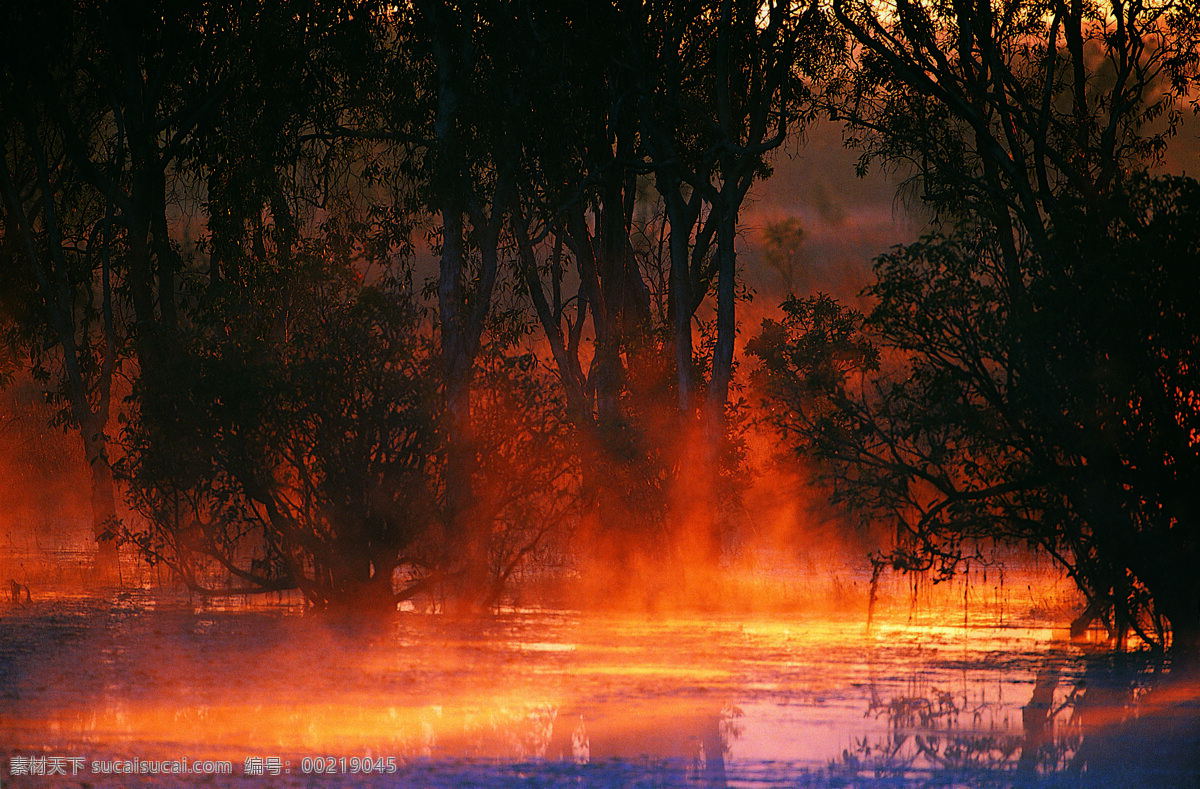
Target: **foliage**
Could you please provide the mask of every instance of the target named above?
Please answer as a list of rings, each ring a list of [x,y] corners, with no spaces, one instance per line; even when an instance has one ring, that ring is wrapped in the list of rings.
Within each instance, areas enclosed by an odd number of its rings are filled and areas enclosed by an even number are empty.
[[[1197,550],[1174,475],[1190,466],[1192,394],[1190,296],[1173,299],[1159,285],[1170,280],[1176,295],[1194,293],[1194,258],[1178,212],[1188,210],[1190,181],[1152,182],[1136,174],[1160,160],[1200,76],[1200,18],[1193,0],[1149,4],[1045,3],[1016,0],[979,4],[902,0],[889,8],[855,0],[838,0],[833,12],[857,45],[856,57],[830,95],[866,165],[875,158],[912,176],[915,193],[952,232],[883,257],[871,293],[881,300],[871,319],[884,347],[908,367],[898,379],[857,400],[861,438],[844,451],[871,457],[866,480],[913,538],[892,557],[899,566],[954,570],[965,538],[1018,536],[1050,552],[1072,573],[1115,634],[1137,628],[1146,640],[1163,644],[1168,621],[1175,644],[1200,647],[1200,595],[1177,559]],[[1130,322],[1117,330],[1111,321],[1123,311]]]
[[[1200,539],[1186,489],[1200,462],[1196,429],[1200,408],[1195,349],[1200,326],[1194,313],[1200,290],[1199,184],[1189,179],[1155,179],[1133,177],[1098,212],[1080,208],[1073,222],[1054,232],[1056,258],[1027,257],[1029,305],[1015,310],[995,237],[975,226],[896,249],[876,262],[875,307],[867,319],[822,297],[785,304],[786,320],[766,323],[749,350],[761,359],[760,379],[775,423],[799,448],[824,460],[823,472],[839,498],[861,512],[897,526],[896,548],[876,557],[876,562],[946,577],[988,541],[1020,541],[1050,553],[1075,579],[1116,632],[1134,628],[1148,642],[1165,644],[1168,626],[1177,644],[1190,646],[1200,625],[1200,585],[1189,569],[1200,556]]]
[[[798,217],[789,217],[767,223],[762,230],[762,262],[777,275],[783,293],[790,295],[797,293],[797,280],[803,281],[807,278],[803,269],[804,263],[802,250],[806,236],[804,228]]]
[[[903,0],[883,5],[857,0],[836,0],[833,12],[857,45],[854,59],[831,90],[832,109],[849,123],[850,142],[863,150],[862,168],[875,159],[915,179],[913,194],[942,215],[960,217],[974,211],[1002,231],[1010,226],[1035,245],[1047,241],[1047,222],[1076,198],[1099,200],[1135,165],[1159,160],[1179,125],[1200,69],[1200,18],[1193,0],[1169,0],[1159,3],[1046,2],[1019,0],[967,4],[945,0]]]
[[[507,595],[521,595],[520,586],[513,582],[547,580],[573,563],[573,552],[579,547],[572,543],[582,504],[579,438],[569,418],[563,396],[550,371],[527,346],[531,329],[521,310],[498,310],[486,334],[475,378],[473,407],[478,473],[475,481],[481,499],[474,526],[481,534],[488,572],[483,602],[492,603]]]
[[[354,271],[305,254],[290,271],[263,269],[240,288],[221,291],[193,315],[196,326],[176,345],[181,349],[166,378],[140,381],[132,399],[137,408],[126,429],[126,459],[119,468],[130,486],[131,500],[143,520],[132,523],[124,535],[152,561],[164,561],[193,590],[211,595],[299,589],[312,605],[388,609],[409,595],[444,591],[443,581],[461,571],[453,542],[447,540],[445,452],[436,334],[404,277],[365,286]],[[497,600],[514,574],[558,547],[576,501],[565,418],[531,353],[516,351],[526,332],[520,322],[498,323],[486,335],[474,412],[482,504],[472,525],[486,551],[488,577],[470,580],[485,601]]]
[[[284,273],[286,285],[236,293],[214,301],[180,349],[169,378],[139,381],[136,418],[127,426],[128,462],[124,468],[136,506],[146,518],[146,526],[127,535],[152,558],[166,561],[192,588],[221,592],[205,572],[214,562],[236,586],[253,590],[297,587],[316,605],[357,602],[382,606],[392,599],[392,572],[403,562],[431,567],[435,560],[437,447],[435,382],[428,343],[420,331],[420,314],[403,288],[390,284],[360,288],[350,276],[335,277],[310,263],[308,269]]]

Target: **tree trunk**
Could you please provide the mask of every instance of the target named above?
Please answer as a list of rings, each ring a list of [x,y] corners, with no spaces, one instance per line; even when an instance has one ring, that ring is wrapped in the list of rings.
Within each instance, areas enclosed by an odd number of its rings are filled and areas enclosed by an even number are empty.
[[[717,235],[718,257],[717,312],[717,336],[712,355],[712,375],[704,409],[700,476],[708,504],[704,518],[693,525],[694,539],[704,559],[713,566],[720,561],[721,543],[720,531],[721,521],[717,508],[720,497],[718,490],[721,478],[721,459],[726,437],[726,408],[732,371],[736,325],[735,305],[736,289],[736,255],[734,243],[737,211],[723,196],[715,210],[721,211]]]
[[[468,364],[465,375],[446,381],[447,437],[445,477],[445,521],[448,533],[446,547],[449,552],[447,563],[452,579],[452,588],[448,591],[454,606],[463,612],[475,607],[487,588],[487,567],[477,515],[478,510],[474,474],[477,463],[471,415],[470,368]]]
[[[670,229],[669,244],[671,265],[670,274],[670,304],[679,409],[682,414],[692,413],[695,384],[693,368],[692,318],[694,313],[691,281],[689,240],[697,216],[684,201],[680,192],[680,179],[676,177],[661,178],[659,189],[664,196]]]
[[[720,211],[718,235],[717,337],[712,356],[712,374],[706,406],[707,415],[706,424],[709,442],[714,446],[724,437],[724,414],[732,372],[736,326],[735,300],[736,296],[736,255],[735,242],[737,211],[729,202],[726,195],[722,194],[721,202],[716,209]]]
[[[86,460],[89,468],[91,492],[92,528],[97,545],[96,566],[96,581],[105,584],[119,581],[118,551],[116,538],[119,522],[116,510],[113,473],[107,453],[107,442],[102,426],[90,420],[79,425]]]
[[[720,444],[724,436],[724,412],[731,375],[736,325],[735,316],[736,255],[735,240],[738,201],[735,197],[738,181],[733,155],[727,153],[719,157],[722,183],[714,210],[718,212],[717,243],[718,267],[717,300],[717,336],[712,357],[712,370],[705,415],[706,446],[711,471],[715,473]],[[729,140],[735,139],[730,64],[732,5],[728,0],[721,2],[715,58],[717,78],[716,82],[717,118],[720,129]]]
[[[1156,597],[1156,603],[1169,622],[1171,630],[1171,652],[1188,656],[1194,659],[1200,657],[1200,590],[1187,590],[1186,592],[1173,594],[1165,600]]]
[[[486,570],[474,531],[475,493],[473,481],[476,463],[471,408],[471,380],[474,358],[469,336],[463,285],[464,256],[462,212],[449,205],[442,212],[443,238],[439,285],[439,310],[446,428],[447,432],[444,501],[444,519],[446,531],[445,564],[452,578],[452,588],[446,591],[456,608],[469,607],[472,596],[484,586]]]

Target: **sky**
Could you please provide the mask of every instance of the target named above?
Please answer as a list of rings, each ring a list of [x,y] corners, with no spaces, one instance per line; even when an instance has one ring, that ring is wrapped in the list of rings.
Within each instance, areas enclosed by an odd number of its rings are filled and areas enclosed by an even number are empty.
[[[824,121],[812,127],[804,141],[790,142],[773,157],[774,175],[754,188],[740,215],[744,239],[739,252],[747,279],[758,293],[759,309],[766,311],[780,301],[780,277],[761,262],[762,230],[770,223],[793,217],[799,219],[804,235],[795,285],[798,292],[821,290],[845,301],[855,300],[870,278],[871,260],[894,245],[916,239],[924,222],[897,198],[898,180],[874,166],[865,177],[859,178],[854,171],[858,153],[843,146],[841,125]]]
[[[748,312],[766,314],[782,299],[779,276],[761,263],[762,231],[771,222],[797,217],[806,235],[800,251],[800,271],[795,283],[798,292],[822,290],[843,301],[855,302],[871,278],[871,264],[874,258],[896,245],[917,239],[927,222],[918,207],[898,197],[901,175],[884,173],[876,163],[864,178],[854,173],[858,154],[843,145],[841,124],[824,121],[811,126],[804,141],[791,141],[774,155],[774,176],[756,186],[742,208],[740,220],[743,235],[738,253],[747,282],[759,293],[755,303]],[[1155,171],[1166,174],[1200,176],[1200,120],[1187,108],[1178,134],[1172,139],[1163,160]]]

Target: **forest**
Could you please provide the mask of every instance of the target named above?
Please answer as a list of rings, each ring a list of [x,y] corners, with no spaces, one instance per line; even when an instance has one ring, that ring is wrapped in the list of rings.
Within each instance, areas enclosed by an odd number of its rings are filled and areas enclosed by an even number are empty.
[[[674,598],[702,608],[721,605],[710,575],[742,537],[745,492],[765,474],[755,445],[771,445],[771,464],[801,475],[855,535],[871,534],[873,568],[949,578],[998,547],[1032,549],[1066,572],[1088,601],[1077,622],[1160,649],[1200,651],[1200,358],[1200,186],[1174,152],[1194,149],[1200,22],[1195,0],[949,0],[481,2],[45,0],[0,8],[0,385],[33,381],[54,408],[47,430],[68,430],[87,466],[96,579],[112,578],[121,552],[132,552],[200,596],[295,591],[313,607],[380,612],[421,597],[462,615],[485,610],[522,587],[566,579],[579,599]],[[742,211],[779,163],[819,124],[836,124],[863,172],[884,170],[925,225],[919,240],[876,250],[867,290],[847,301],[817,289],[751,302]],[[758,265],[779,265],[786,288],[804,227],[778,224]]]

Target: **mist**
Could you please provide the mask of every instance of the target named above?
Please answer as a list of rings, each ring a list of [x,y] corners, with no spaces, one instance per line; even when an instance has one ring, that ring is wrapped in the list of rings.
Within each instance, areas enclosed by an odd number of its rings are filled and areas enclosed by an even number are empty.
[[[0,9],[0,780],[7,786],[499,786],[1190,785],[1200,765],[1195,662],[1200,650],[1200,552],[1190,491],[1200,472],[1199,182],[1194,179],[1197,16],[1189,5],[1121,8],[1101,19],[1014,1],[1003,9],[917,3],[894,18],[869,3],[448,4],[271,6],[185,2],[159,7],[53,0]]]

